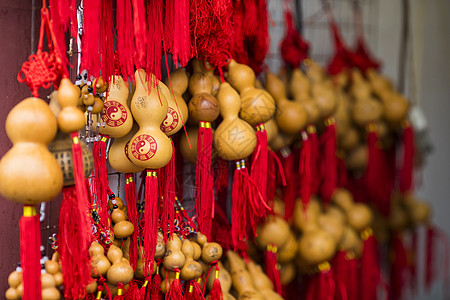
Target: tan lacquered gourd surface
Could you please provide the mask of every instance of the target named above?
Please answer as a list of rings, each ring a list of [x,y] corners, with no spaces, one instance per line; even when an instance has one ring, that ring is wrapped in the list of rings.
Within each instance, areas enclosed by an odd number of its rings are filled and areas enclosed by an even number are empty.
[[[150,169],[157,169],[163,167],[170,161],[172,154],[172,144],[168,137],[161,131],[160,126],[167,114],[168,108],[167,101],[163,94],[160,92],[158,87],[152,87],[150,91],[148,89],[148,84],[145,80],[147,74],[141,69],[136,71],[135,77],[136,79],[136,89],[131,104],[131,109],[134,118],[140,127],[137,133],[132,137],[128,146],[128,156],[135,165]]]
[[[122,77],[116,75],[111,77],[108,86],[107,98],[104,102],[102,114],[102,119],[105,124],[105,127],[100,127],[99,132],[114,138],[120,138],[126,135],[131,129],[133,125],[133,118],[130,110],[127,104],[127,100],[129,96],[129,87]]]
[[[48,151],[47,146],[56,135],[57,127],[57,123],[54,115],[49,107],[42,99],[36,98],[27,98],[15,106],[9,113],[6,120],[6,133],[14,146],[4,155],[0,161],[0,193],[6,198],[13,201],[33,205],[42,202],[50,201],[53,198],[61,191],[63,184],[63,177],[61,169],[58,163],[52,154]]]
[[[225,82],[221,84],[218,95],[221,113],[223,120],[214,133],[214,145],[219,155],[226,160],[236,160],[248,157],[253,151],[256,146],[256,135],[254,129],[246,122],[239,118],[240,102],[240,97],[236,90],[231,87],[229,83]]]
[[[72,84],[72,82],[67,78],[63,78],[60,83],[57,95],[59,103],[62,109],[57,118],[58,126],[60,130],[66,133],[76,132],[81,129],[84,125],[84,115],[82,111],[77,107],[80,94],[79,88]]]
[[[112,168],[121,173],[136,173],[140,172],[145,168],[139,167],[132,163],[128,155],[128,146],[131,139],[138,131],[139,127],[135,122],[132,128],[124,137],[114,139],[113,143],[112,143],[109,151],[108,160]]]

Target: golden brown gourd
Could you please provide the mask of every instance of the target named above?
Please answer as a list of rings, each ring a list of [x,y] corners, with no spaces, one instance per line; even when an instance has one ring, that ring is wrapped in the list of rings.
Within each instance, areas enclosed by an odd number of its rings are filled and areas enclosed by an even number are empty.
[[[72,84],[72,82],[67,78],[63,78],[60,83],[57,96],[58,97],[58,101],[62,109],[58,115],[57,122],[58,120],[58,126],[61,131],[68,133],[76,132],[85,126],[84,115],[82,111],[77,107],[78,101],[80,95],[80,91],[78,87]]]
[[[228,261],[230,265],[230,271],[233,284],[233,287],[236,291],[238,295],[238,299],[243,299],[262,300],[264,299],[256,290],[254,286],[250,275],[248,271],[246,270],[245,265],[241,258],[235,253],[231,251],[228,251],[227,254]]]
[[[42,100],[38,98],[27,98],[15,106],[8,114],[5,127],[7,134],[14,146],[0,159],[0,193],[6,198],[13,201],[29,205],[36,205],[37,203],[50,201],[61,191],[63,184],[63,177],[61,169],[58,163],[52,154],[48,151],[47,146],[54,138],[57,130],[57,123],[55,117],[47,104]]]
[[[275,114],[275,120],[280,130],[287,134],[297,134],[306,127],[309,121],[308,119],[308,115],[303,105],[297,102],[291,101],[286,98],[286,90],[284,85],[282,81],[273,74],[267,71],[266,76],[266,88],[269,93],[273,96],[277,104],[277,110]]]
[[[254,129],[245,121],[239,118],[240,101],[240,97],[236,90],[231,87],[229,83],[225,82],[221,84],[218,95],[221,113],[223,120],[214,133],[214,145],[219,155],[226,160],[236,160],[246,158],[253,152],[256,145],[256,135]]]
[[[107,272],[111,265],[110,261],[108,259],[104,254],[104,250],[102,246],[96,241],[93,241],[89,249],[89,253],[91,260],[91,276],[95,278],[106,275]]]
[[[118,208],[117,202],[116,198],[112,200],[113,206],[113,210],[111,214],[111,218],[112,220],[115,224],[113,227],[113,231],[116,238],[121,239],[128,237],[132,235],[134,231],[134,227],[132,223],[126,220],[127,217],[124,211]]]
[[[128,83],[125,82],[121,76],[115,75],[110,78],[108,86],[108,93],[103,105],[102,118],[105,126],[99,127],[99,132],[114,138],[120,138],[128,134],[133,125],[133,118],[130,110],[127,105],[127,101],[129,94],[129,88]]]
[[[275,102],[271,95],[264,90],[255,87],[255,73],[250,67],[243,64],[239,64],[235,60],[231,59],[228,66],[228,73],[227,80],[231,85],[239,93],[241,98],[240,117],[241,118],[253,126],[266,122],[271,119],[275,112]]]
[[[188,83],[188,78],[185,69],[181,68],[174,71],[170,74],[170,83],[168,78],[165,82],[165,84],[160,83],[161,91],[165,96],[167,100],[168,104],[168,110],[167,115],[161,125],[161,129],[168,137],[178,132],[187,121],[188,117],[188,109],[185,101],[183,100],[182,95],[187,89]]]
[[[134,275],[133,269],[127,260],[123,258],[123,254],[121,249],[113,245],[111,245],[108,251],[107,256],[112,264],[108,270],[106,276],[107,279],[110,284],[117,286],[118,283],[126,284],[133,279]]]
[[[277,216],[269,216],[264,224],[259,225],[257,228],[257,235],[255,239],[257,244],[260,249],[266,249],[270,245],[274,245],[279,248],[284,246],[288,242],[290,238],[290,231],[288,223],[283,219]]]
[[[186,260],[185,256],[181,250],[182,243],[179,237],[175,234],[173,234],[171,239],[167,240],[166,245],[166,252],[163,259],[163,264],[165,268],[166,269],[170,271],[174,270],[175,269],[181,269],[184,265]]]
[[[202,267],[199,263],[194,260],[194,257],[195,249],[192,242],[188,240],[184,240],[182,244],[181,250],[186,258],[185,263],[181,269],[180,276],[181,280],[191,280],[199,278],[202,274],[203,272]]]
[[[140,167],[151,169],[158,169],[166,165],[170,160],[172,156],[172,144],[168,137],[161,131],[160,126],[167,114],[168,108],[167,101],[162,93],[158,93],[158,88],[152,88],[150,92],[148,89],[148,82],[144,81],[147,75],[142,69],[138,69],[135,74],[136,80],[136,89],[131,104],[131,110],[134,118],[140,127],[137,133],[132,137],[128,146],[128,153],[129,157],[134,164]]]

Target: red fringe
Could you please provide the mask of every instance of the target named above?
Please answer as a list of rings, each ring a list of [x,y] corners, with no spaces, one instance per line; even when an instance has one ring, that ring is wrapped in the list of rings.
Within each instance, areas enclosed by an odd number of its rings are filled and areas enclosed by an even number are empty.
[[[114,74],[114,35],[113,30],[114,26],[113,13],[113,5],[112,0],[101,0],[100,24],[100,35],[96,38],[100,40],[101,52],[101,56],[98,57],[97,63],[101,62],[102,70],[102,75],[105,80],[109,78]]]
[[[135,280],[131,280],[133,281],[129,282],[128,289],[125,294],[124,297],[125,300],[143,300],[145,299],[141,298],[139,291],[139,288]]]
[[[146,69],[147,76],[150,76],[150,74],[154,74],[156,78],[161,79],[161,63],[163,48],[162,49],[163,31],[163,1],[160,0],[156,1],[148,1],[146,4],[147,18],[147,22],[148,30],[146,34],[147,36]]]
[[[312,181],[311,168],[311,144],[306,131],[302,131],[301,136],[302,134],[302,146],[300,151],[299,170],[301,186],[300,187],[300,195],[304,210],[306,211],[310,198],[311,194]]]
[[[406,284],[406,273],[408,266],[407,253],[402,240],[401,235],[397,234],[392,238],[391,245],[391,250],[393,253],[393,260],[391,263],[390,276],[391,298],[394,300],[398,300],[403,299],[403,292]]]
[[[269,199],[267,196],[268,158],[268,151],[267,132],[264,128],[264,123],[257,126],[256,136],[257,138],[257,144],[252,156],[252,162],[250,175],[253,181],[258,183],[260,192],[264,200],[267,204]]]
[[[321,160],[320,151],[320,145],[318,135],[316,129],[314,125],[309,125],[312,126],[308,131],[308,139],[310,140],[311,148],[311,166],[312,188],[311,192],[315,195],[318,195],[322,177],[324,177],[324,169],[323,171],[324,164],[320,164]]]
[[[381,277],[380,270],[378,255],[377,243],[374,236],[370,233],[368,237],[364,241],[363,252],[360,261],[360,285],[360,299],[375,300],[377,299],[377,288],[380,282]]]
[[[336,150],[337,146],[336,137],[336,125],[333,118],[329,118],[332,119],[331,124],[327,124],[323,133],[320,138],[321,140],[322,151],[323,157],[322,156],[323,172],[323,179],[322,184],[320,188],[320,192],[322,200],[325,206],[327,206],[337,185],[337,165]]]
[[[172,282],[170,285],[169,291],[167,296],[166,297],[167,300],[183,300],[183,292],[181,283],[179,277],[179,273],[180,271],[176,269],[174,269],[175,273],[176,273],[176,277]]]
[[[136,60],[135,62],[136,68],[143,68],[145,65],[145,50],[146,48],[148,35],[147,34],[147,27],[146,12],[144,2],[144,0],[132,0],[133,10],[133,23],[135,44],[136,56]]]
[[[218,279],[219,277],[219,272],[220,272],[218,264],[216,262],[215,267],[215,277],[212,288],[209,294],[209,300],[223,300],[223,295],[220,280]]]
[[[110,290],[106,283],[106,279],[102,277],[101,276],[98,280],[98,284],[97,291],[100,292],[106,291],[106,295],[107,299],[111,300],[112,298]]]
[[[414,153],[414,134],[412,126],[409,124],[404,128],[403,135],[403,164],[401,169],[399,185],[400,190],[403,195],[413,189],[413,175]]]
[[[182,67],[186,66],[191,56],[190,42],[189,25],[189,0],[167,0],[166,3],[165,18],[164,39],[166,44],[173,55],[175,65],[181,64]]]
[[[232,54],[233,58],[239,63],[248,64],[248,57],[245,51],[244,44],[245,35],[244,28],[244,6],[243,1],[235,1],[234,6],[232,19],[233,25],[233,33],[232,37],[233,41]]]
[[[20,255],[22,271],[22,281],[24,289],[22,299],[34,299],[41,300],[41,267],[40,263],[41,253],[40,254],[41,236],[39,216],[37,213],[34,206],[24,206],[24,214],[20,219],[19,223],[20,233]],[[26,213],[27,210],[31,210],[30,214]]]
[[[315,300],[319,299],[324,300],[333,300],[335,296],[335,291],[336,287],[334,282],[332,269],[330,269],[325,271],[321,271],[315,274],[309,279],[306,293],[307,293],[305,299],[308,300]],[[360,299],[366,299],[365,297]]]
[[[206,127],[205,123],[201,122],[198,134],[198,145],[196,166],[195,189],[195,204],[197,215],[197,220],[200,231],[207,236],[208,240],[211,240],[212,219],[214,218],[214,201],[213,178],[211,170],[211,161],[213,132],[210,127]]]
[[[157,300],[161,299],[162,293],[161,289],[161,285],[162,279],[161,281],[161,276],[158,271],[153,277],[153,278],[150,289],[151,290],[147,291],[147,299],[153,300]]]
[[[285,10],[285,36],[282,41],[280,47],[281,55],[285,64],[289,66],[293,69],[298,68],[301,62],[308,57],[309,47],[310,46],[301,36],[295,27],[294,27],[292,14],[289,10]]]
[[[93,148],[94,164],[94,186],[96,193],[97,210],[102,220],[107,223],[107,229],[112,229],[110,220],[109,216],[108,199],[108,187],[109,189],[108,175],[106,161],[106,150],[108,137],[103,135],[102,140],[94,142]]]
[[[179,143],[180,139],[180,135],[176,135],[174,138],[175,146],[175,161],[177,162],[175,165],[176,187],[176,195],[178,199],[182,199],[183,197],[183,182],[184,159],[182,155],[181,155]]]
[[[100,75],[101,62],[100,55],[100,43],[99,41],[100,33],[101,11],[101,0],[83,0],[83,7],[90,7],[83,12],[83,27],[82,46],[82,50],[81,69],[87,69],[92,76],[97,77]]]
[[[144,275],[149,277],[149,265],[151,273],[153,270],[154,264],[153,264],[156,247],[158,227],[158,178],[155,171],[147,170],[147,174],[145,182],[145,197],[144,220],[144,228],[143,233],[144,243],[143,241],[144,255],[143,259],[144,265]]]
[[[120,72],[126,82],[130,77],[134,82],[134,62],[133,57],[135,56],[135,52],[134,35],[129,33],[134,31],[133,22],[132,8],[131,4],[131,0],[117,0],[116,20],[117,40],[117,47],[118,59],[120,67]]]
[[[266,250],[265,253],[265,271],[267,275],[272,282],[274,286],[274,291],[281,295],[282,291],[281,283],[280,278],[279,272],[276,265],[277,265],[277,257],[276,253],[278,248],[274,245],[268,245]]]
[[[175,199],[176,195],[175,188],[175,151],[173,141],[172,146],[173,150],[171,159],[169,163],[161,169],[162,176],[161,180],[163,196],[162,201],[161,225],[161,229],[164,237],[164,241],[171,237],[174,231],[175,209]]]
[[[198,300],[196,299],[204,300],[205,298],[202,291],[199,283],[195,280],[191,280],[189,283],[187,290],[185,292],[183,300]],[[209,299],[212,300],[214,299],[210,297]],[[192,292],[191,290],[192,287]]]
[[[298,189],[297,185],[298,183],[298,175],[294,169],[294,156],[291,152],[289,148],[284,148],[281,153],[284,158],[283,161],[283,167],[286,174],[287,185],[284,187],[282,196],[285,207],[285,220],[290,221],[293,215],[296,202],[297,193]]]
[[[245,166],[245,161],[241,160],[240,162],[236,162],[237,166],[234,174],[232,192],[232,202],[233,204],[231,213],[232,225],[232,234],[234,246],[236,250],[239,242],[247,240],[256,236],[256,228],[259,222],[265,218],[267,211],[271,210],[264,201],[255,182],[251,179]]]
[[[130,239],[129,254],[130,263],[135,271],[137,266],[138,252],[138,238],[139,220],[137,210],[136,185],[134,178],[134,174],[129,173],[125,175],[126,180],[125,191],[129,221],[132,223],[135,229]]]

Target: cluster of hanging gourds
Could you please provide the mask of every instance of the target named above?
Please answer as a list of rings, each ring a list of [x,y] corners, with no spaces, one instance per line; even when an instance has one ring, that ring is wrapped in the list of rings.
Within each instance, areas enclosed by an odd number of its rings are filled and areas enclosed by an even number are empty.
[[[13,146],[0,162],[0,193],[6,198],[24,204],[24,215],[21,220],[21,264],[8,278],[7,299],[101,299],[300,299],[376,299],[381,291],[390,293],[393,299],[400,299],[405,287],[414,286],[417,239],[416,229],[422,224],[428,225],[426,285],[430,286],[437,274],[433,265],[434,239],[442,234],[430,224],[430,207],[414,197],[412,182],[414,145],[412,128],[408,121],[408,102],[377,69],[379,65],[368,55],[361,35],[356,53],[346,49],[331,14],[330,22],[337,52],[326,71],[308,57],[308,45],[295,30],[290,12],[286,11],[286,35],[280,48],[287,67],[274,75],[263,64],[268,49],[267,4],[264,0],[231,1],[179,0],[83,0],[83,32],[77,32],[76,1],[54,1],[50,3],[52,22],[45,1],[41,12],[42,28],[38,53],[23,65],[19,80],[26,81],[34,96],[18,103],[8,115],[5,128]],[[40,251],[39,217],[35,205],[54,199],[62,189],[63,194],[52,260]],[[88,72],[78,75],[76,86],[69,81],[64,52],[64,30],[71,28],[71,35],[80,37],[82,53],[81,64]],[[389,245],[390,285],[380,267],[379,246],[382,242]],[[48,104],[37,96],[40,87],[48,88],[52,83],[55,89]],[[401,168],[397,169],[395,149],[402,149]],[[43,52],[43,33],[48,35],[49,53]],[[168,74],[162,83],[161,60]],[[174,64],[169,67],[168,53],[172,54]],[[405,241],[410,234],[412,242],[410,248]]]

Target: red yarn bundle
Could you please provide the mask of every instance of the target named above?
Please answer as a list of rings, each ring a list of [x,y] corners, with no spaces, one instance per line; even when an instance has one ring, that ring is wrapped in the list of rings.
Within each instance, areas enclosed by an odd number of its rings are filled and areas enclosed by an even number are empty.
[[[362,255],[360,259],[360,272],[359,277],[360,295],[359,299],[376,300],[377,298],[377,288],[380,282],[381,278],[379,262],[378,255],[377,243],[371,229],[367,229],[366,231],[361,234],[363,241],[363,250]]]
[[[294,26],[292,13],[287,9],[284,14],[285,14],[285,36],[281,43],[280,47],[281,55],[284,61],[290,68],[294,69],[299,67],[301,62],[308,57],[308,54],[310,45],[302,38],[297,30]]]
[[[157,172],[152,170],[147,170],[147,175],[145,181],[145,197],[144,220],[143,238],[144,238],[143,246],[144,250],[143,255],[144,275],[147,277],[153,270],[154,265],[153,262],[156,249],[157,236],[158,228],[158,181]]]
[[[318,266],[318,272],[314,274],[309,278],[307,288],[305,300],[314,300],[318,299],[329,300],[333,300],[335,296],[335,292],[336,288],[335,283],[333,276],[333,272],[329,263],[325,262]],[[365,299],[364,297],[360,299]]]
[[[306,211],[310,198],[312,190],[312,186],[311,161],[311,142],[306,131],[302,131],[301,135],[302,137],[302,146],[300,152],[299,166],[300,182],[300,196],[303,206],[303,210]]]
[[[130,265],[133,267],[133,270],[136,270],[138,255],[138,238],[139,224],[139,220],[137,212],[136,184],[134,178],[134,174],[129,173],[125,175],[126,182],[125,187],[125,191],[129,221],[133,224],[135,230],[133,232],[132,236],[130,237],[129,256]]]
[[[250,175],[253,181],[258,183],[259,188],[263,199],[267,204],[269,200],[267,196],[267,188],[268,166],[268,151],[267,132],[265,129],[264,124],[258,124],[256,132],[257,144],[254,151],[252,155],[252,162]]]
[[[175,208],[175,199],[176,195],[175,186],[175,151],[173,141],[172,143],[172,155],[171,159],[168,164],[161,169],[160,191],[162,197],[161,210],[161,220],[160,224],[162,233],[164,241],[171,237],[174,232]]]
[[[282,291],[282,289],[279,272],[277,268],[277,246],[270,244],[269,244],[265,252],[265,272],[274,285],[274,291],[281,295]]]

